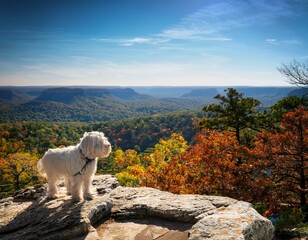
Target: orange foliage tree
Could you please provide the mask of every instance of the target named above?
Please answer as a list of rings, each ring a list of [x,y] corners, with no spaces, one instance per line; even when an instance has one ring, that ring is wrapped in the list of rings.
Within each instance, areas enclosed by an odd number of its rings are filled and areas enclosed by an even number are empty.
[[[259,169],[262,169],[268,185],[267,188],[267,194],[272,197],[271,202],[276,204],[285,203],[307,206],[308,182],[308,111],[302,107],[298,107],[293,112],[289,112],[283,115],[283,119],[280,123],[280,130],[274,133],[268,132],[263,132],[257,135],[257,140],[254,147],[251,152],[251,155],[254,159]]]
[[[253,166],[244,159],[242,164],[238,166],[237,159],[244,156],[245,147],[241,146],[238,141],[234,132],[227,131],[219,132],[215,130],[204,129],[196,135],[194,144],[186,151],[187,147],[180,152],[172,156],[166,161],[159,161],[159,164],[152,164],[146,169],[142,183],[143,185],[177,193],[210,194],[215,194],[231,196],[247,200],[248,196],[242,193],[247,190],[246,187],[253,185],[251,174]]]
[[[307,184],[308,176],[308,164],[307,160],[308,148],[308,111],[302,107],[298,107],[295,111],[284,114],[283,119],[280,124],[279,132],[263,132],[258,134],[253,147],[249,149],[239,143],[235,133],[227,130],[221,131],[204,129],[195,136],[194,143],[189,147],[183,137],[174,133],[169,140],[160,140],[151,154],[139,154],[133,150],[118,153],[116,160],[118,164],[124,168],[123,179],[135,178],[131,182],[135,182],[135,186],[148,186],[175,193],[208,194],[224,195],[252,202],[265,202],[270,204],[272,209],[282,203],[295,203],[306,207],[308,188]],[[243,161],[238,164],[239,157]]]
[[[241,156],[241,148],[237,140],[235,133],[228,131],[217,132],[217,131],[205,130],[197,134],[195,138],[196,142],[182,158],[186,162],[188,171],[189,171],[186,185],[189,192],[201,194],[222,194],[227,195],[227,192],[233,191],[236,185],[236,176],[238,173],[237,159]]]

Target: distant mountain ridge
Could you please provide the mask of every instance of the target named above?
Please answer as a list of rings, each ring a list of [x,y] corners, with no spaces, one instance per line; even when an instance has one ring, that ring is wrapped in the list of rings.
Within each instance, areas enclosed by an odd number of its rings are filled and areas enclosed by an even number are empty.
[[[25,94],[21,93],[18,93],[11,89],[2,88],[2,90],[0,87],[0,99],[7,101],[23,101],[28,100],[31,98]]]
[[[170,86],[171,87],[131,87],[136,91],[141,94],[146,94],[154,97],[161,98],[166,98],[173,97],[171,98],[190,97],[200,97],[200,95],[206,96],[208,90],[210,92],[215,90],[220,94],[224,94],[224,90],[230,87],[223,87],[219,86],[215,87],[193,86],[178,86],[174,87]],[[296,89],[301,89],[297,87],[252,87],[238,86],[234,86],[229,88],[234,88],[240,92],[244,93],[244,97],[261,97],[267,95],[283,97],[287,96],[292,91]]]
[[[108,121],[117,120],[127,118],[153,115],[179,111],[200,111],[205,105],[217,102],[214,98],[217,94],[225,94],[223,87],[153,87],[151,92],[151,87],[133,87],[129,88],[113,87],[72,87],[0,87],[0,122],[36,121],[57,122],[69,122],[76,121],[85,122]],[[272,105],[282,98],[293,94],[298,95],[307,93],[307,89],[302,89],[294,87],[235,87],[238,91],[244,93],[244,97],[253,97],[259,99],[264,107]],[[157,95],[163,96],[158,98]]]
[[[88,97],[92,98],[95,97],[99,98],[114,97],[121,99],[127,100],[134,99],[142,99],[149,98],[149,96],[139,94],[134,90],[129,88],[111,89],[97,88],[89,89],[75,88],[61,87],[59,88],[50,88],[43,90],[40,96],[34,99],[40,101],[49,101],[60,102],[69,104],[73,102],[82,97]]]
[[[288,93],[288,96],[295,96],[300,97],[305,96],[306,100],[308,97],[308,88],[299,88],[295,89]]]
[[[41,94],[37,97],[30,96],[27,100],[18,102],[5,99],[0,94],[0,122],[38,121],[55,122],[68,122],[77,121],[84,122],[107,121],[120,120],[120,119],[136,117],[172,112],[190,110],[200,110],[203,105],[207,104],[210,100],[170,99],[159,99],[138,93],[134,90],[129,88],[86,88],[64,87],[42,89],[36,88],[12,88],[12,91],[18,92],[26,94],[29,89],[31,93],[41,91]]]
[[[250,97],[269,96],[283,96],[281,97],[288,96],[288,95],[292,90],[297,89],[294,87],[235,87],[238,91],[244,93],[244,96],[246,97]]]
[[[43,90],[42,94],[34,100],[41,101],[51,101],[56,102],[71,103],[78,98],[83,97],[85,96],[85,92],[83,89],[71,88],[52,88],[44,90]]]
[[[125,88],[121,87],[87,86],[65,86],[61,87],[49,86],[27,86],[23,87],[9,86],[4,87],[0,87],[0,99],[5,100],[10,100],[4,97],[3,90],[9,90],[15,92],[13,93],[28,98],[33,98],[38,97],[42,94],[44,90],[51,89],[67,88],[70,89],[81,89],[85,91],[85,96],[94,97],[107,97],[113,96],[122,99],[135,99],[152,97],[159,98],[181,98],[207,96],[207,91],[211,92],[217,90],[218,93],[223,94],[225,89],[229,87],[224,87],[186,86],[171,86],[162,87],[158,86],[150,87],[138,87],[140,86]],[[297,95],[308,91],[308,88],[300,88],[291,86],[289,87],[254,87],[234,86],[234,88],[243,93],[245,97],[261,97],[267,95],[283,97],[290,95],[294,91]]]
[[[185,98],[196,97],[202,97],[211,98],[215,97],[218,93],[217,89],[215,88],[208,88],[202,89],[203,88],[199,89],[194,89],[192,90],[188,93],[182,95],[181,97]]]

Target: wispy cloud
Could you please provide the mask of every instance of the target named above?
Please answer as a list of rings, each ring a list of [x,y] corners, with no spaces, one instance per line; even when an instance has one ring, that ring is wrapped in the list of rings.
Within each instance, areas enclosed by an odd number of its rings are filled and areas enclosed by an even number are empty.
[[[268,39],[266,39],[265,42],[269,44],[276,45],[278,44],[278,41],[276,39],[272,38]]]
[[[206,41],[215,41],[217,42],[232,41],[232,37],[228,36],[228,30],[246,27],[252,27],[260,25],[268,25],[276,22],[282,17],[292,18],[298,14],[293,5],[286,0],[275,0],[271,1],[263,0],[258,1],[252,0],[245,0],[241,1],[233,0],[227,0],[214,3],[206,6],[182,18],[178,23],[163,30],[159,33],[154,33],[148,37],[122,38],[116,38],[110,39],[108,38],[92,39],[93,40],[109,43],[114,43],[121,46],[131,46],[139,44],[150,44],[154,45],[175,40]],[[274,40],[270,43],[274,44]]]
[[[278,40],[274,38],[268,38],[270,39],[265,39],[265,42],[269,44],[277,46],[280,45],[300,45],[303,43],[299,40],[292,39],[290,40]]]
[[[160,43],[168,42],[169,40],[170,39],[160,38],[142,37],[137,37],[133,38],[92,38],[91,40],[109,43],[114,43],[123,46],[132,46],[138,44],[152,44],[154,45]]]
[[[280,0],[268,1],[256,1],[252,0],[248,1],[233,1],[229,0],[212,4],[205,7],[185,17],[176,25],[166,29],[160,33],[155,36],[157,36],[169,39],[181,39],[202,40],[225,41],[233,40],[227,36],[227,30],[244,27],[259,25],[266,25],[274,23],[281,17],[294,17],[296,14],[293,8],[285,1]]]

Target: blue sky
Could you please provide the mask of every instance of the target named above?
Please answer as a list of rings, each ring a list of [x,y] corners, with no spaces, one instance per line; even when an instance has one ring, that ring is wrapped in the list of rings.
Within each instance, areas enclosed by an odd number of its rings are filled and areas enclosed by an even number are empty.
[[[295,59],[303,62],[308,61],[308,0],[232,0],[219,1],[203,0],[0,0],[0,85],[85,85],[118,86],[232,86],[240,85],[249,86],[277,86],[288,85],[277,69],[282,63],[288,63]]]

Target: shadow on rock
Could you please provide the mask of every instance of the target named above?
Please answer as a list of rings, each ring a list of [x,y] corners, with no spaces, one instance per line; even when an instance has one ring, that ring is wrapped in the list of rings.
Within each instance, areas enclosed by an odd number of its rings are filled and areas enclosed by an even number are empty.
[[[56,239],[59,232],[61,232],[61,238],[67,234],[71,236],[71,237],[79,235],[84,232],[86,232],[89,225],[81,215],[81,210],[84,202],[77,203],[73,203],[70,198],[62,198],[53,200],[49,200],[45,198],[42,198],[37,201],[33,201],[30,205],[5,225],[0,228],[0,239],[24,239],[22,240],[30,239]],[[22,204],[27,204],[24,202],[12,201],[13,212],[15,204],[17,210]]]

